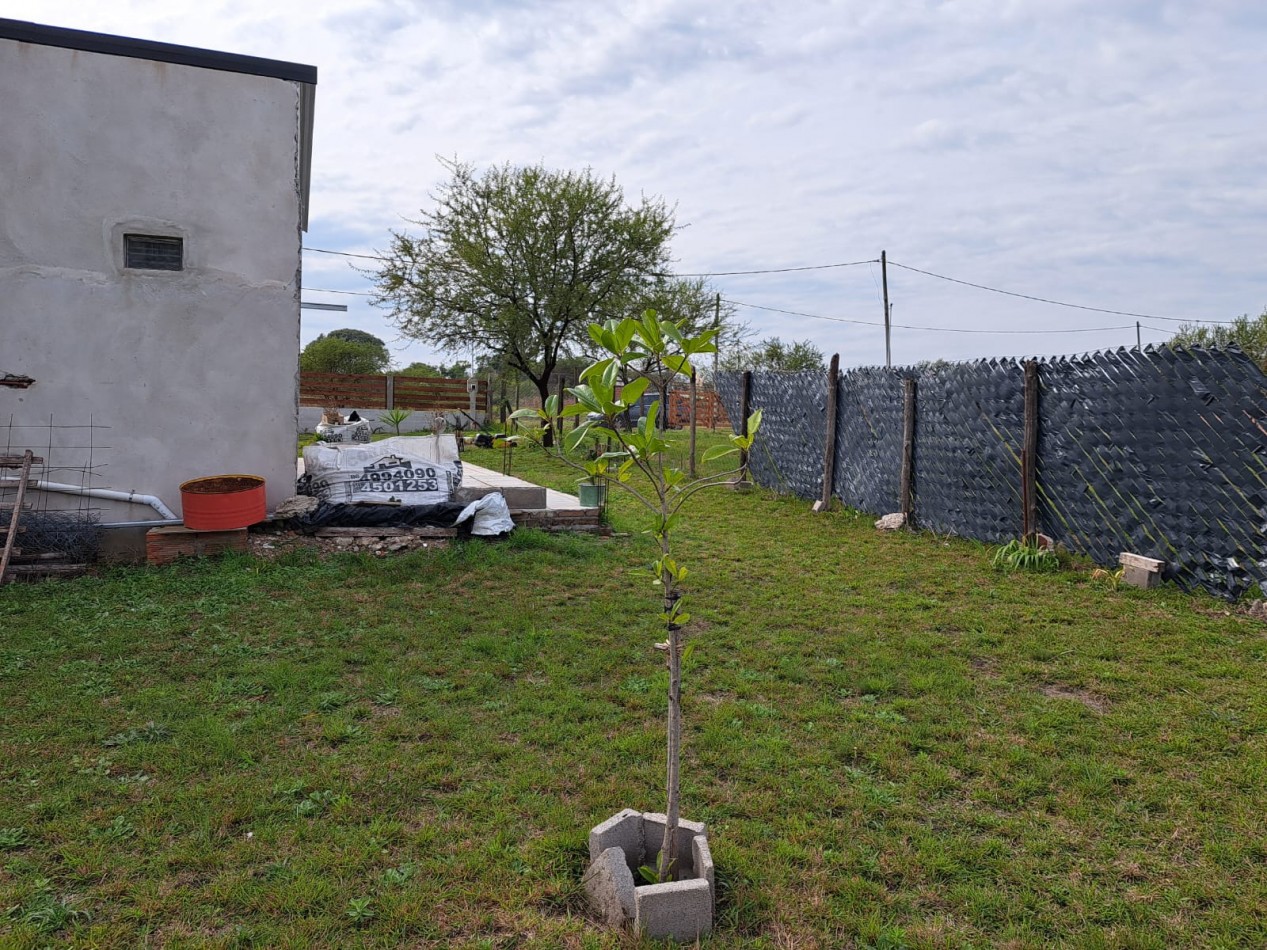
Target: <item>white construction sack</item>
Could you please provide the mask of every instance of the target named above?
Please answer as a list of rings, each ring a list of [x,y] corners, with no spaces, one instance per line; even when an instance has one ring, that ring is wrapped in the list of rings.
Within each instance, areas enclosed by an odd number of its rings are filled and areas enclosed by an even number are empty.
[[[330,444],[369,443],[371,439],[371,427],[368,421],[361,420],[353,423],[336,424],[321,422],[315,428],[315,433],[322,442]]]
[[[459,515],[454,523],[461,523],[472,517],[472,534],[479,536],[495,536],[511,531],[514,527],[507,502],[501,493],[495,492],[484,496],[467,505]]]
[[[303,453],[305,473],[310,477],[308,491],[322,501],[334,503],[398,503],[404,505],[424,505],[448,502],[461,483],[462,469],[454,441],[452,462],[429,457],[445,454],[443,440],[437,445],[435,437],[403,438],[389,439],[367,445],[334,445],[321,443],[305,447]]]

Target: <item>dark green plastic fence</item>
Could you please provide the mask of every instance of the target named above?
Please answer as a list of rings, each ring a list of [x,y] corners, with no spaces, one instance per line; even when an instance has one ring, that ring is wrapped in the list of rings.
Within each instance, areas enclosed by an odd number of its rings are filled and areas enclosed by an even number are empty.
[[[1165,578],[1233,599],[1267,578],[1267,377],[1240,351],[1150,348],[1039,360],[1037,481],[1040,531],[1108,567],[1126,550],[1166,561]],[[833,494],[849,506],[878,514],[899,510],[904,378],[917,379],[913,478],[915,523],[922,528],[995,543],[1018,537],[1022,530],[1020,454],[1024,421],[1024,372],[1021,360],[991,360],[920,369],[857,369],[840,375]],[[763,410],[764,423],[751,455],[752,476],[762,485],[813,499],[821,495],[827,373],[754,373],[749,406]],[[730,419],[740,419],[740,374],[723,374],[718,387]]]

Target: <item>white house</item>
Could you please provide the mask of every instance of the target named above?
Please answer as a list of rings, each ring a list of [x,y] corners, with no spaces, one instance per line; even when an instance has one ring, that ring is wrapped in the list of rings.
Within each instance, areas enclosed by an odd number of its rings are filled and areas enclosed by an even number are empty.
[[[307,221],[316,68],[303,65],[0,19],[0,453],[30,447],[48,459],[45,480],[155,496],[179,516],[181,481],[204,475],[247,473],[265,476],[270,508],[294,492],[302,237]],[[156,507],[95,498],[104,523],[157,518]],[[37,502],[48,507],[77,507],[83,499],[50,489]]]

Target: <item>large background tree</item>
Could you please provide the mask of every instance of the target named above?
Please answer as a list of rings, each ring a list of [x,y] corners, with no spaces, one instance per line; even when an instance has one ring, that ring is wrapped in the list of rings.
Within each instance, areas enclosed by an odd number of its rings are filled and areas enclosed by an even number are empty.
[[[723,368],[729,370],[785,371],[790,372],[822,369],[824,365],[824,354],[818,347],[807,341],[794,341],[786,343],[776,336],[761,340],[754,345],[742,347],[727,354],[723,359]]]
[[[385,372],[390,363],[390,355],[384,342],[371,334],[357,329],[345,328],[321,335],[307,345],[300,354],[300,368],[307,371],[349,374],[372,374]]]
[[[1174,337],[1169,342],[1174,345],[1209,347],[1221,347],[1235,344],[1267,373],[1267,309],[1260,315],[1252,318],[1246,314],[1234,319],[1232,323],[1212,326],[1200,325],[1181,325]]]
[[[394,231],[383,265],[374,273],[378,303],[391,308],[391,317],[404,333],[445,351],[476,352],[525,374],[545,402],[551,376],[561,359],[576,350],[593,315],[606,312],[615,301],[631,299],[634,288],[667,267],[669,241],[675,229],[673,213],[660,199],[643,198],[636,206],[628,206],[615,180],[598,178],[589,168],[580,172],[502,165],[480,174],[469,164],[445,161],[451,179],[432,196],[435,206],[413,222],[422,230],[416,235]]]
[[[403,368],[396,371],[396,375],[421,377],[461,379],[466,377],[470,368],[470,362],[458,361],[450,365],[445,363],[433,364],[416,361]]]

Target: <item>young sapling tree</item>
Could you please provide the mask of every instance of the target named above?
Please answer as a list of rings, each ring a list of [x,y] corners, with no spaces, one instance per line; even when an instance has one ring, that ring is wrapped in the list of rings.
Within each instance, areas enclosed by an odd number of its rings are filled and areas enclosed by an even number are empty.
[[[716,351],[714,328],[691,337],[680,324],[661,319],[650,309],[642,317],[589,325],[589,335],[599,349],[600,358],[581,373],[579,385],[568,390],[577,402],[564,408],[557,396],[550,396],[543,409],[523,409],[513,414],[512,419],[539,418],[541,427],[528,432],[540,433],[567,417],[584,416],[582,423],[553,449],[566,464],[617,485],[653,516],[652,532],[660,551],[649,572],[653,584],[661,588],[659,618],[668,636],[655,646],[665,654],[669,677],[667,717],[666,824],[656,872],[658,882],[668,881],[672,875],[680,811],[680,790],[682,666],[691,648],[684,648],[682,630],[690,618],[683,592],[689,569],[674,557],[673,534],[684,504],[701,489],[726,484],[743,473],[743,467],[694,479],[665,461],[671,444],[656,423],[663,408],[657,399],[633,428],[625,429],[619,423],[654,381],[647,374],[691,374],[691,358]],[[759,410],[748,419],[747,435],[731,435],[731,445],[710,448],[701,459],[703,463],[750,449],[762,417]],[[569,457],[590,438],[611,446],[588,466]],[[616,392],[621,376],[631,380]]]

